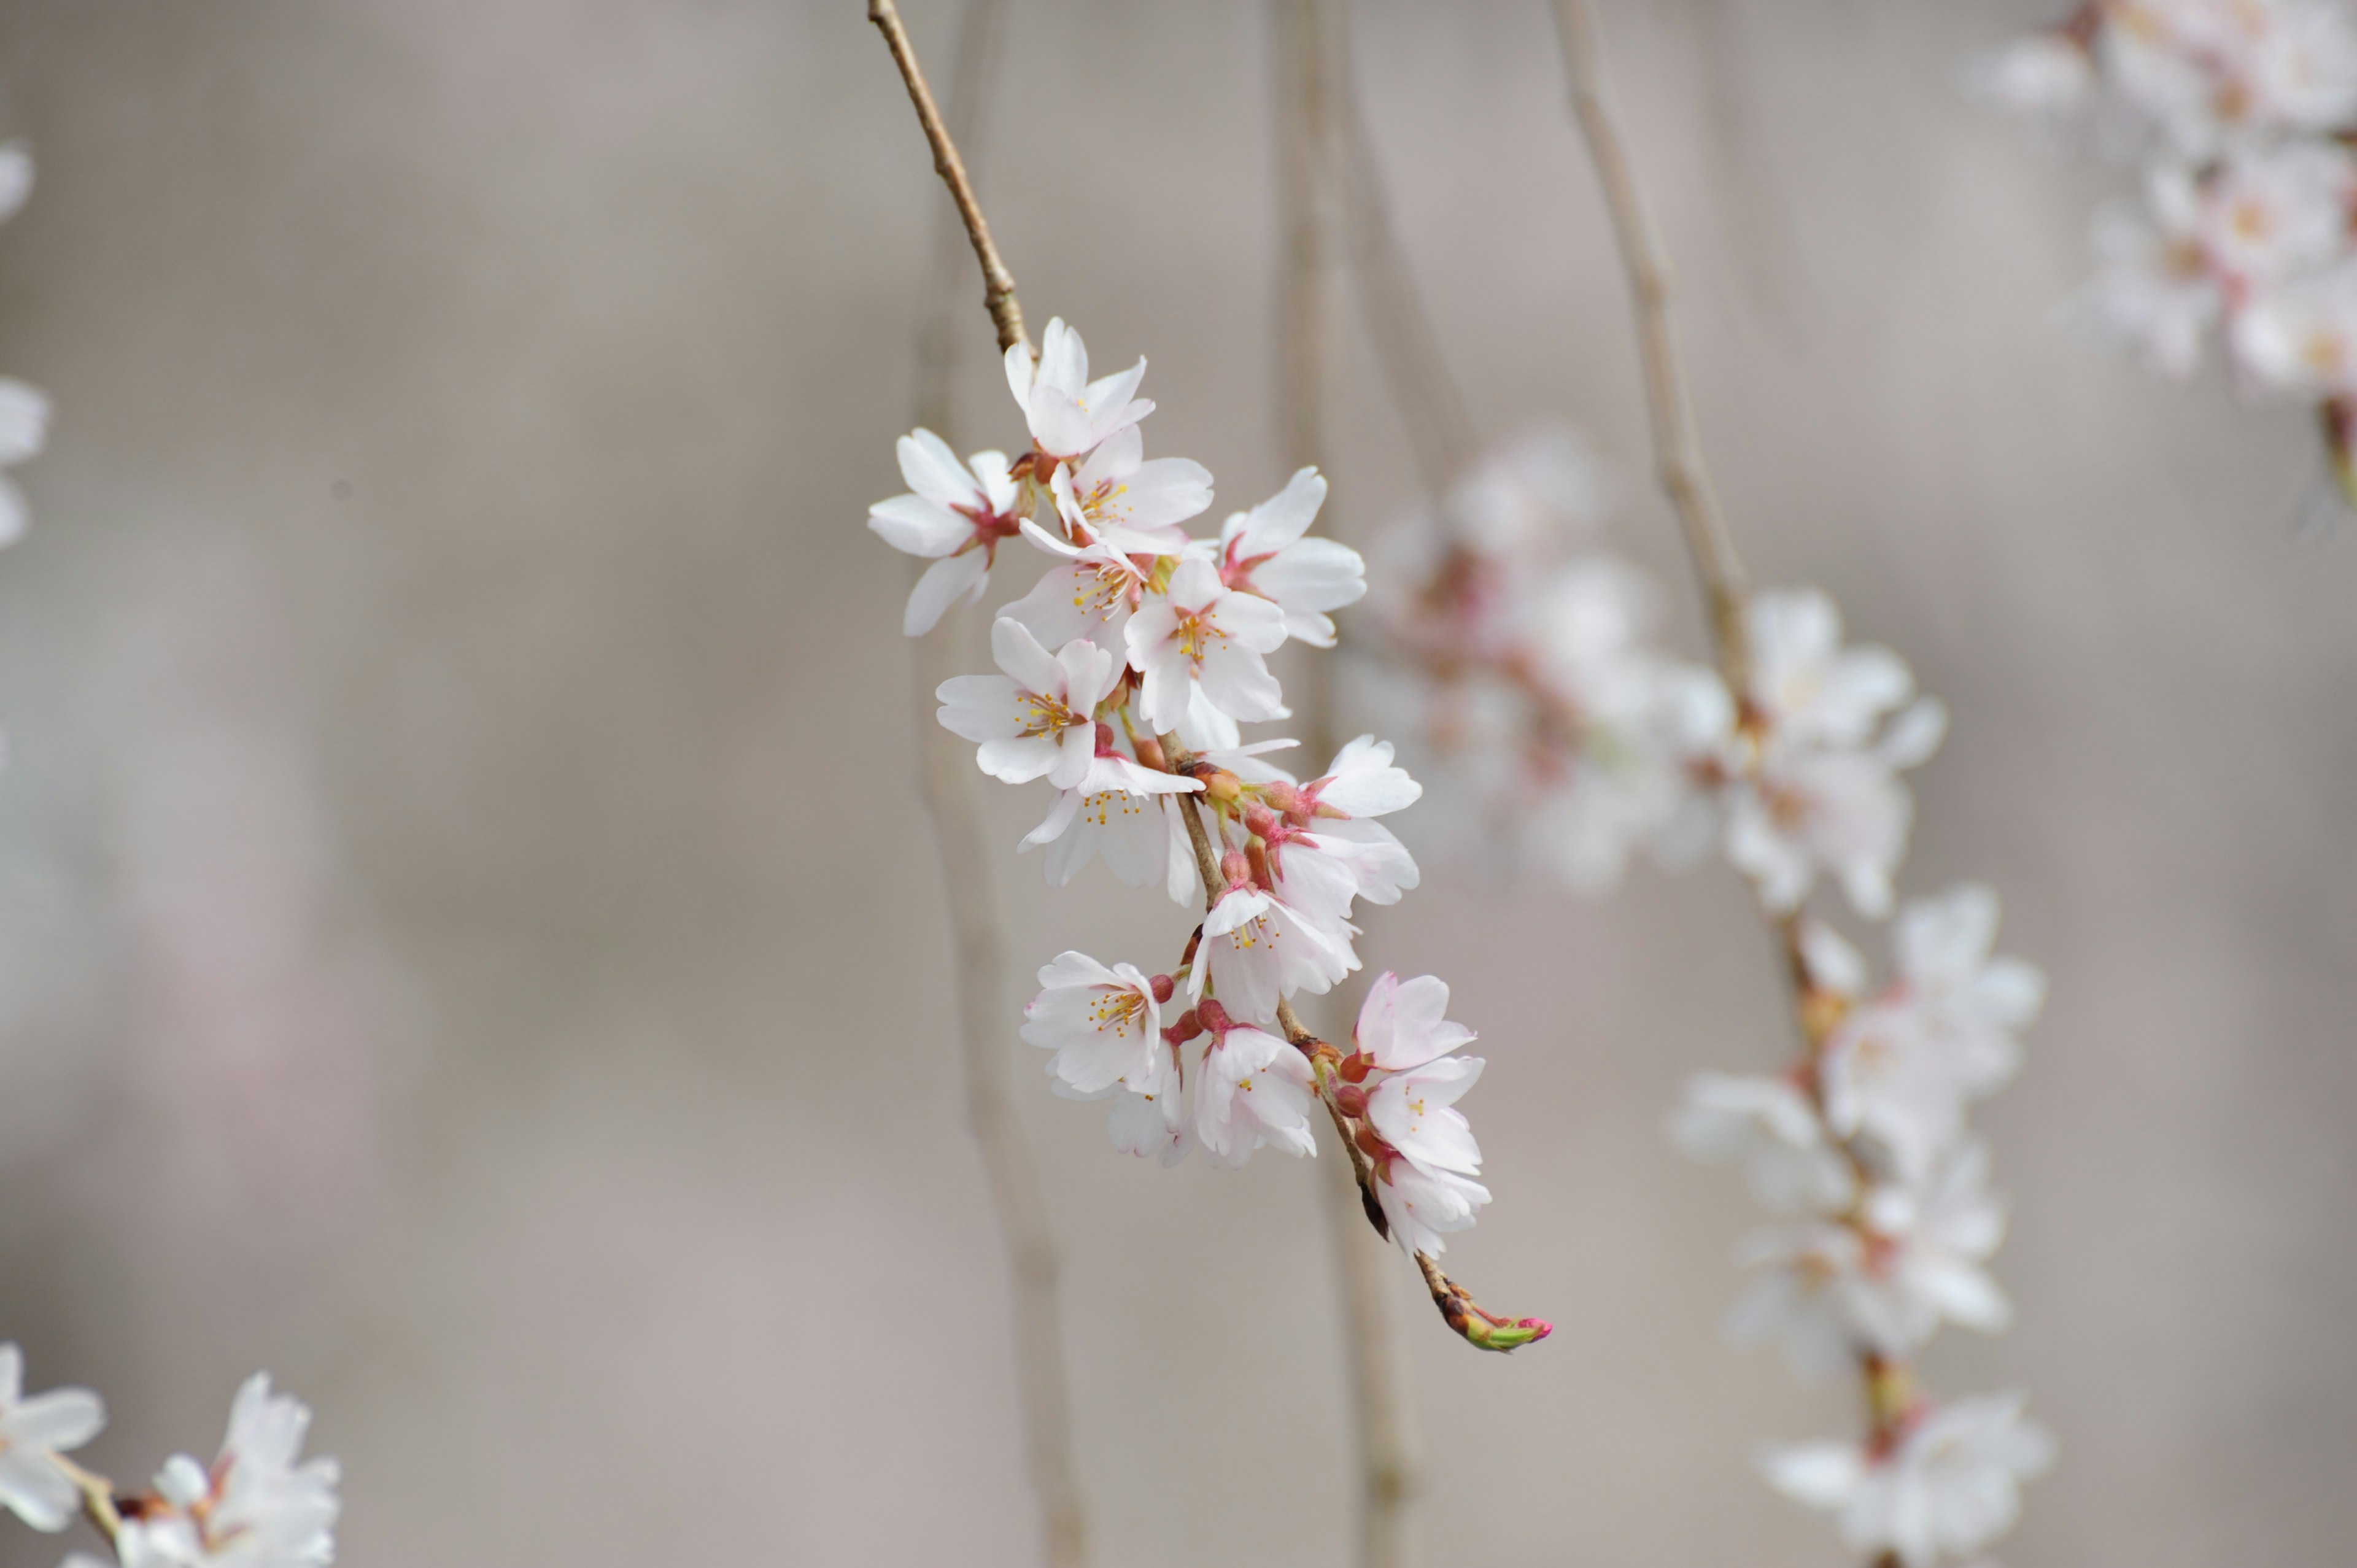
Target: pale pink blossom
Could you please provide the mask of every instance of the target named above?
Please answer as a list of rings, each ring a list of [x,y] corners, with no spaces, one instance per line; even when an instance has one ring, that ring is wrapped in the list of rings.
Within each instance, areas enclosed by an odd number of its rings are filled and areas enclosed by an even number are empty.
[[[911,492],[877,503],[871,509],[867,526],[896,551],[934,560],[912,591],[904,615],[903,634],[915,637],[931,630],[952,604],[978,598],[986,585],[997,545],[1017,532],[1019,488],[1009,475],[1006,455],[994,451],[978,452],[963,464],[941,438],[921,427],[899,440],[899,462]]]
[[[1051,1074],[1082,1094],[1092,1094],[1120,1084],[1140,1091],[1158,1081],[1158,1059],[1165,1055],[1159,1002],[1168,995],[1167,978],[1160,989],[1135,967],[1124,962],[1108,967],[1085,954],[1068,950],[1038,972],[1040,991],[1027,1006],[1021,1037],[1055,1054],[1048,1067]]]
[[[1208,1155],[1232,1166],[1242,1166],[1255,1149],[1267,1145],[1297,1156],[1316,1155],[1309,1116],[1315,1099],[1312,1070],[1300,1051],[1274,1035],[1247,1026],[1218,1029],[1201,1061],[1196,1096],[1196,1134]]]
[[[1080,460],[1109,438],[1134,425],[1153,411],[1153,403],[1134,396],[1146,366],[1143,357],[1129,370],[1091,382],[1087,353],[1080,334],[1059,318],[1051,319],[1042,335],[1037,361],[1018,343],[1006,349],[1005,364],[1010,390],[1024,413],[1036,447],[1051,457],[1067,462]]]
[[[1305,537],[1327,495],[1327,480],[1313,467],[1298,470],[1279,495],[1245,512],[1228,517],[1216,547],[1206,547],[1214,556],[1221,578],[1228,587],[1265,597],[1281,607],[1286,635],[1316,647],[1333,648],[1337,637],[1328,613],[1359,601],[1366,593],[1365,564],[1357,552],[1331,539]]]
[[[1179,562],[1163,593],[1149,596],[1125,628],[1130,662],[1144,677],[1139,703],[1146,720],[1157,733],[1177,730],[1199,695],[1219,713],[1233,720],[1258,721],[1287,717],[1279,685],[1263,660],[1283,643],[1286,636],[1284,612],[1271,601],[1225,587],[1211,564],[1196,557]]]
[[[0,1344],[0,1504],[33,1528],[49,1532],[63,1529],[80,1509],[80,1495],[75,1484],[56,1462],[58,1455],[81,1446],[95,1437],[104,1424],[104,1411],[99,1397],[86,1389],[67,1388],[28,1397],[23,1394],[23,1356],[16,1343]]]
[[[1894,1450],[1879,1455],[1857,1443],[1838,1442],[1772,1446],[1760,1454],[1760,1466],[1771,1484],[1794,1500],[1835,1515],[1846,1544],[1858,1552],[1894,1552],[1905,1568],[1929,1568],[1944,1554],[1967,1557],[2007,1531],[2019,1516],[2019,1484],[2050,1467],[2055,1448],[2050,1435],[2022,1414],[2026,1401],[2020,1394],[2001,1394],[1957,1401],[1913,1418]]]
[[[984,771],[1006,782],[1019,783],[1044,777],[1060,789],[1071,789],[1087,778],[1096,753],[1095,709],[1119,682],[1119,670],[1111,651],[1077,639],[1051,656],[1021,623],[1003,617],[993,625],[992,647],[1001,675],[952,677],[937,688],[940,723],[953,733],[979,744],[977,761]]]

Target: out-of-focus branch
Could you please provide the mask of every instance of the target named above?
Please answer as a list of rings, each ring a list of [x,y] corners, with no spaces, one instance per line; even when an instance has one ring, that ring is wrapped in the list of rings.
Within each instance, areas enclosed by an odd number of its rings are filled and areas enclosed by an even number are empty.
[[[1019,345],[1030,349],[1013,278],[998,252],[955,143],[935,102],[893,0],[869,0],[868,19],[878,27],[903,78],[916,113],[932,151],[936,171],[949,188],[985,281],[985,305],[997,330],[1000,351]]]
[[[955,999],[970,1129],[979,1150],[1008,1257],[1017,1388],[1028,1470],[1038,1505],[1043,1560],[1049,1568],[1078,1568],[1084,1561],[1084,1526],[1074,1477],[1059,1292],[1059,1264],[1041,1186],[1006,1079],[1006,955],[967,749],[933,719],[933,690],[961,668],[962,618],[920,641],[915,660],[915,697],[927,801],[933,822],[955,952]],[[950,438],[956,338],[952,321],[961,222],[982,264],[988,290],[985,300],[1004,347],[1028,343],[1010,277],[996,254],[957,147],[974,145],[1003,16],[1003,0],[968,0],[952,71],[948,121],[937,112],[890,0],[878,0],[870,10],[899,65],[955,205],[956,220],[944,218],[935,240],[932,286],[918,338],[917,423]]]
[[[1355,161],[1341,143],[1346,124],[1363,135],[1349,96],[1342,0],[1272,0],[1281,199],[1284,206],[1280,335],[1285,347],[1281,389],[1287,467],[1326,465],[1327,381],[1332,367],[1330,293],[1337,229],[1349,229],[1359,250],[1358,197],[1347,172]],[[1410,1568],[1419,1557],[1415,1514],[1419,1465],[1405,1358],[1386,1297],[1387,1247],[1366,1237],[1361,1217],[1383,1238],[1389,1233],[1368,1163],[1330,1095],[1326,1099],[1347,1162],[1329,1162],[1324,1204],[1346,1329],[1344,1347],[1357,1458],[1359,1562],[1366,1568]],[[1333,661],[1316,659],[1297,708],[1309,757],[1319,763],[1335,750]],[[1421,461],[1440,436],[1416,411],[1402,411]],[[1286,1004],[1278,1021],[1298,1046],[1308,1034]],[[1388,222],[1378,207],[1372,215],[1375,229],[1388,234]],[[1330,1069],[1321,1063],[1320,1088],[1330,1091]],[[1337,995],[1328,1005],[1347,1011],[1348,995]]]
[[[1731,693],[1739,699],[1748,689],[1747,576],[1725,524],[1706,467],[1672,325],[1670,270],[1604,86],[1600,39],[1593,0],[1554,0],[1574,112],[1605,195],[1631,297],[1661,483],[1677,514],[1710,610],[1715,648]]]
[[[1593,0],[1554,0],[1574,110],[1604,192],[1632,297],[1661,480],[1679,516],[1693,563],[1709,605],[1719,668],[1740,713],[1749,683],[1746,575],[1714,498],[1671,326],[1669,267],[1604,88],[1600,38]],[[1879,1449],[1897,1439],[1912,1393],[1911,1374],[1904,1362],[1867,1352],[1860,1359],[1870,1446]],[[1813,1057],[1822,1045],[1822,1029],[1811,1008],[1813,990],[1803,948],[1798,912],[1770,919],[1791,990],[1800,1033]],[[1897,1552],[1886,1552],[1874,1559],[1872,1568],[1897,1568]]]
[[[80,1497],[83,1515],[112,1546],[116,1543],[123,1526],[123,1520],[115,1500],[113,1483],[106,1478],[84,1468],[61,1454],[50,1452],[46,1456],[74,1486]]]

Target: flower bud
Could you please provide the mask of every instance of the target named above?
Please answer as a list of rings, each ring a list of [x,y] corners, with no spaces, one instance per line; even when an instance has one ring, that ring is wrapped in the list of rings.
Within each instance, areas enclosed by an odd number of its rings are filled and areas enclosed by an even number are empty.
[[[1362,1118],[1366,1115],[1368,1104],[1368,1093],[1360,1084],[1342,1082],[1334,1089],[1330,1097],[1333,1104],[1345,1114],[1353,1118]]]
[[[1254,880],[1254,869],[1250,860],[1243,852],[1230,851],[1223,858],[1222,864],[1222,873],[1230,887],[1249,886]]]
[[[1143,766],[1157,771],[1169,772],[1170,768],[1165,753],[1157,739],[1152,736],[1141,735],[1135,739],[1134,746],[1138,762]]]
[[[1215,1036],[1222,1036],[1230,1029],[1237,1026],[1216,998],[1206,998],[1193,1011],[1200,1028],[1211,1032]]]
[[[1149,983],[1153,996],[1157,1004],[1168,1003],[1175,992],[1175,980],[1170,974],[1157,974],[1150,978]]]
[[[1362,1051],[1354,1051],[1341,1060],[1339,1069],[1341,1077],[1351,1084],[1361,1084],[1375,1067],[1372,1057]]]

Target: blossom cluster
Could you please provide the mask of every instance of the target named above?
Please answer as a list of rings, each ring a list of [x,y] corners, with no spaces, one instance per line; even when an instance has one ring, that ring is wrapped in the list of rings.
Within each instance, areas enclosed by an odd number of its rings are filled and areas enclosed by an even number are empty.
[[[1417,865],[1381,820],[1418,800],[1421,789],[1372,735],[1350,742],[1307,780],[1270,760],[1295,741],[1243,738],[1243,727],[1291,716],[1268,658],[1288,643],[1333,648],[1333,613],[1365,595],[1365,564],[1354,550],[1309,532],[1328,492],[1325,478],[1304,467],[1273,499],[1226,518],[1216,537],[1190,537],[1184,525],[1211,507],[1212,475],[1189,459],[1145,456],[1139,425],[1154,405],[1135,395],[1146,363],[1092,381],[1081,335],[1059,319],[1049,324],[1036,359],[1019,343],[1005,356],[1009,386],[1028,425],[1029,450],[958,455],[922,428],[898,443],[907,492],[871,508],[869,528],[898,550],[931,560],[908,601],[903,631],[926,633],[952,604],[983,596],[1001,546],[1019,540],[1044,558],[1044,572],[992,618],[994,673],[956,676],[939,686],[940,723],[976,746],[979,768],[1007,784],[1047,783],[1049,810],[1020,847],[1041,850],[1049,883],[1066,885],[1095,860],[1130,886],[1157,886],[1206,915],[1167,971],[1064,951],[1043,967],[1021,1033],[1044,1050],[1054,1093],[1107,1103],[1115,1148],[1174,1164],[1193,1153],[1237,1167],[1259,1149],[1313,1155],[1313,1117],[1327,1114],[1343,1135],[1378,1227],[1428,1263],[1489,1200],[1478,1145],[1454,1103],[1479,1077],[1480,1060],[1454,1054],[1472,1035],[1447,1019],[1448,988],[1435,977],[1373,982],[1348,1052],[1310,1036],[1291,1011],[1294,996],[1327,993],[1359,968],[1356,902],[1389,905],[1418,883]],[[1455,1312],[1442,1309],[1474,1343],[1502,1349],[1543,1335],[1545,1326]]]
[[[1804,916],[1792,925],[1806,1053],[1790,1071],[1775,1076],[1695,1075],[1670,1124],[1673,1139],[1694,1158],[1741,1167],[1754,1196],[1780,1219],[1746,1239],[1738,1256],[1754,1273],[1727,1316],[1727,1334],[1738,1344],[1775,1344],[1804,1382],[1862,1366],[1876,1422],[1868,1438],[1774,1446],[1760,1456],[1770,1483],[1800,1501],[1835,1512],[1848,1543],[1922,1568],[1946,1553],[1967,1557],[2011,1527],[2019,1510],[2018,1484],[2050,1464],[2052,1444],[2013,1393],[1933,1404],[1914,1386],[1908,1361],[1944,1322],[1990,1333],[2008,1326],[2011,1306],[1986,1267],[2006,1231],[2006,1205],[1988,1188],[1989,1151],[1966,1130],[1968,1104],[2004,1085],[2020,1063],[2018,1036],[2041,1005],[2045,983],[2033,966],[1993,954],[1999,909],[1990,889],[1972,884],[1904,907],[1890,926],[1894,977],[1876,989],[1861,955],[1828,926]]]
[[[1934,752],[1946,715],[1890,650],[1846,643],[1832,599],[1813,588],[1754,593],[1742,605],[1743,642],[1717,671],[1665,651],[1656,591],[1642,571],[1588,540],[1608,492],[1594,462],[1560,436],[1503,447],[1474,471],[1435,516],[1413,520],[1385,542],[1405,586],[1374,601],[1385,636],[1367,686],[1448,768],[1459,816],[1553,865],[1583,891],[1610,885],[1641,845],[1671,865],[1692,862],[1713,844],[1745,876],[1791,947],[1805,1055],[1778,1076],[1700,1075],[1690,1080],[1670,1130],[1694,1157],[1738,1165],[1778,1222],[1746,1240],[1738,1255],[1753,1273],[1726,1325],[1737,1343],[1775,1343],[1804,1380],[1847,1369],[1864,1374],[1876,1418],[1865,1439],[1776,1447],[1761,1456],[1767,1477],[1788,1495],[1835,1513],[1849,1542],[1918,1567],[1983,1546],[2014,1522],[2021,1481],[2049,1462],[2051,1444],[2012,1394],[1933,1404],[1914,1383],[1909,1359],[1943,1322],[1998,1330],[2011,1309],[1985,1266],[2005,1231],[2005,1206],[1988,1188],[1989,1153],[1966,1129],[1966,1107],[2010,1078],[2044,987],[2036,969],[1992,955],[1998,912],[1994,893],[1974,886],[1900,908],[1890,926],[1896,976],[1877,989],[1858,951],[1807,908],[1817,886],[1831,883],[1863,918],[1890,918],[1913,810],[1902,775]]]
[[[1663,650],[1659,591],[1642,570],[1587,540],[1609,491],[1594,462],[1562,435],[1537,435],[1506,446],[1476,467],[1436,514],[1412,519],[1385,540],[1402,586],[1375,601],[1384,635],[1378,667],[1364,678],[1375,702],[1444,767],[1458,819],[1479,822],[1587,892],[1613,886],[1639,846],[1673,866],[1690,864],[1714,845],[1754,883],[1765,908],[1781,915],[1798,908],[1822,877],[1837,883],[1861,915],[1887,915],[1913,810],[1901,774],[1929,757],[1945,732],[1944,708],[1917,694],[1908,667],[1885,648],[1845,647],[1833,602],[1813,588],[1759,594],[1749,606],[1749,688],[1738,699],[1717,672]]]
[[[105,1423],[99,1396],[78,1387],[24,1396],[20,1350],[0,1344],[0,1504],[36,1530],[61,1531],[79,1512],[106,1536],[121,1568],[303,1568],[333,1561],[333,1529],[340,1509],[336,1461],[300,1455],[311,1415],[306,1405],[272,1391],[267,1374],[254,1375],[237,1392],[222,1446],[210,1465],[184,1454],[168,1459],[146,1492],[124,1495],[64,1455],[94,1439]],[[66,1568],[106,1568],[104,1560],[77,1552],[67,1559]]]
[[[2357,494],[2352,424],[2357,414],[2357,10],[2342,0],[2091,0],[2061,25],[2016,42],[1976,65],[1975,80],[1987,94],[2017,107],[2093,124],[2104,142],[2137,160],[2143,171],[2141,198],[2104,208],[2093,227],[2100,270],[2081,301],[2081,315],[2163,371],[2181,378],[2197,369],[2214,331],[2236,382],[2251,392],[2293,396],[2319,403],[2337,474]]]

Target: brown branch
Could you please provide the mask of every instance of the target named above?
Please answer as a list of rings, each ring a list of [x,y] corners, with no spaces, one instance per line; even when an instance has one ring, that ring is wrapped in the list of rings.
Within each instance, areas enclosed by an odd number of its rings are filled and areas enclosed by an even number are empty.
[[[1749,641],[1746,628],[1747,575],[1724,522],[1703,456],[1672,325],[1670,270],[1604,87],[1599,34],[1593,0],[1554,0],[1573,108],[1606,199],[1632,301],[1660,481],[1676,512],[1708,604],[1718,664],[1738,703],[1749,689]]]
[[[1028,352],[1031,348],[1016,294],[1016,283],[998,252],[955,145],[936,105],[893,0],[869,0],[868,19],[878,27],[903,78],[916,113],[933,154],[936,172],[947,186],[970,240],[985,283],[985,306],[996,326],[1001,352],[1020,344]]]
[[[966,666],[959,646],[973,639],[962,617],[921,642],[912,667],[926,800],[931,816],[955,957],[953,989],[969,1127],[980,1155],[1008,1259],[1016,1376],[1027,1466],[1039,1512],[1043,1562],[1050,1568],[1077,1568],[1085,1561],[1084,1525],[1074,1474],[1059,1290],[1060,1268],[1041,1183],[1006,1079],[1006,961],[980,814],[972,794],[974,775],[966,748],[934,720],[932,693],[939,683]],[[870,12],[893,50],[988,282],[987,304],[1004,346],[1025,339],[1011,278],[998,261],[956,148],[978,126],[1003,8],[1002,0],[968,0],[952,72],[949,126],[938,115],[890,0],[878,0]],[[949,438],[956,338],[951,321],[960,224],[945,213],[935,245],[934,280],[919,340],[916,422]]]

